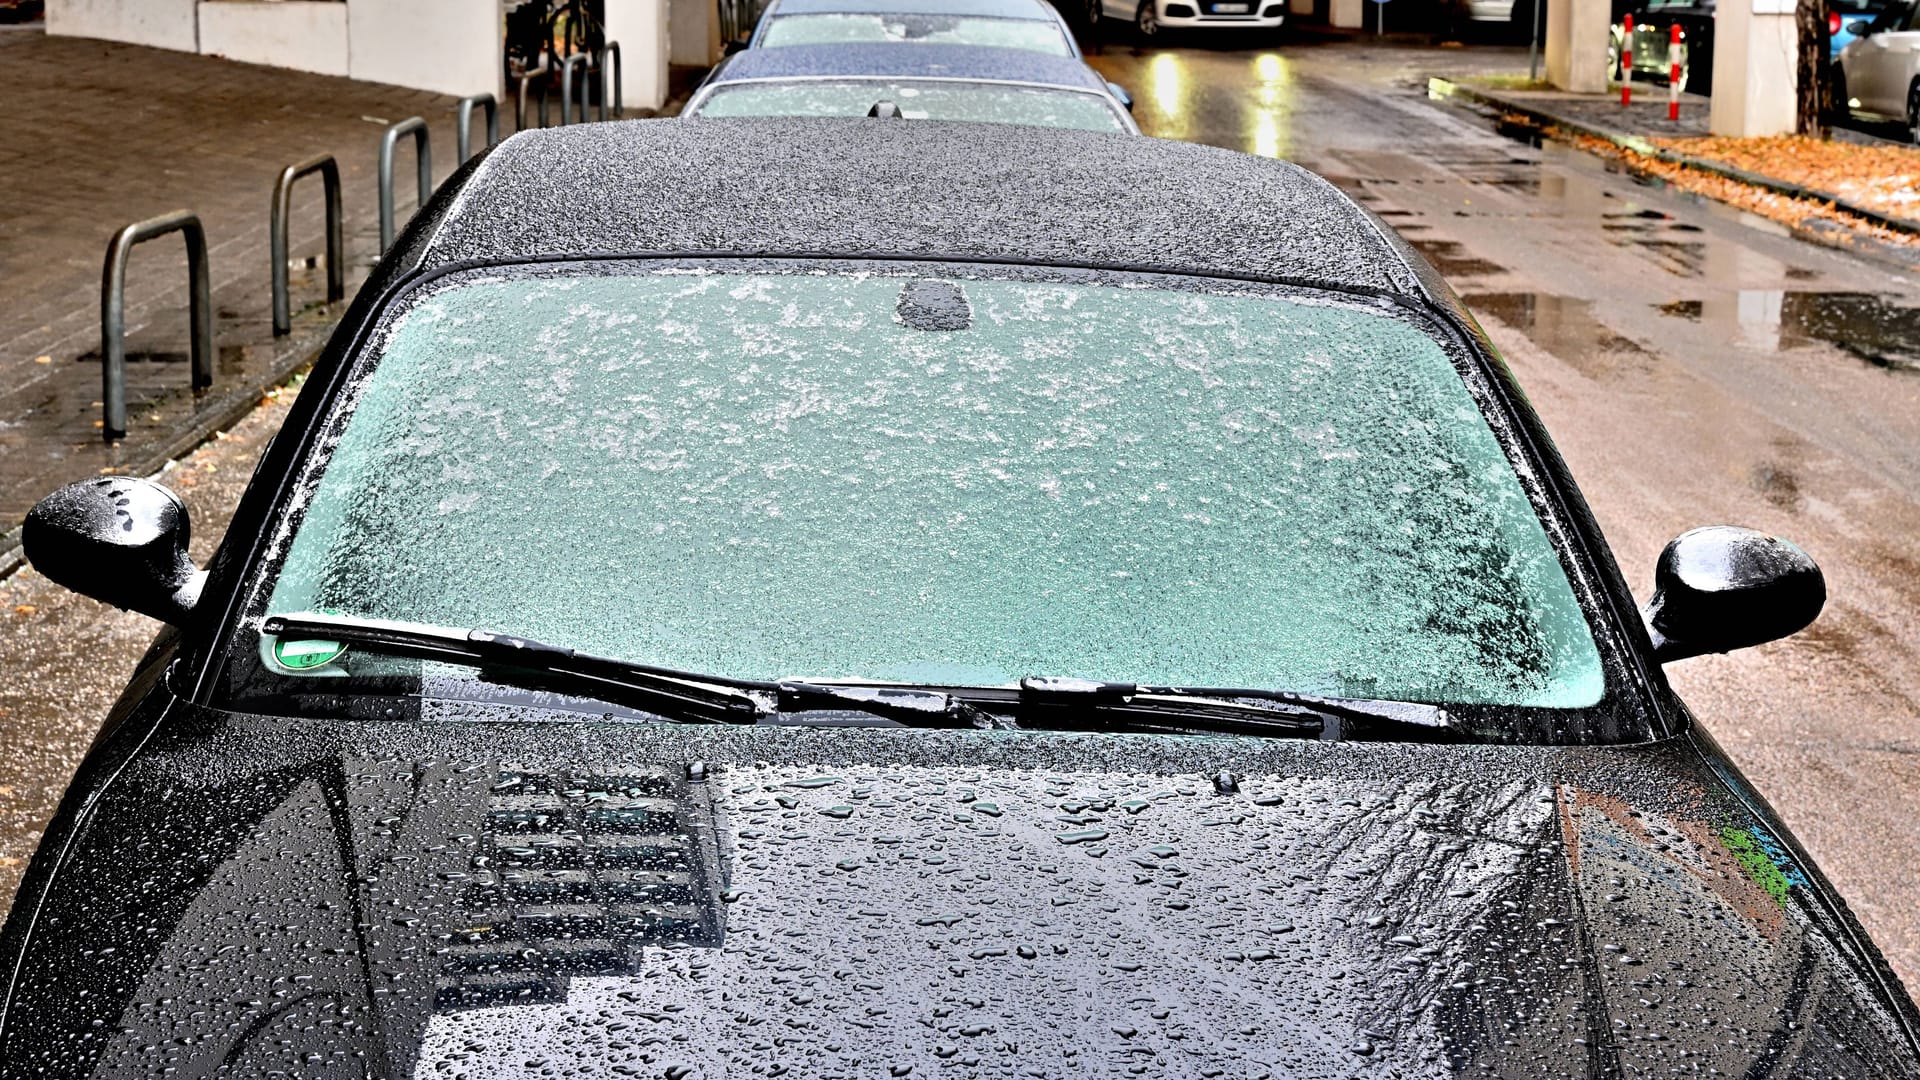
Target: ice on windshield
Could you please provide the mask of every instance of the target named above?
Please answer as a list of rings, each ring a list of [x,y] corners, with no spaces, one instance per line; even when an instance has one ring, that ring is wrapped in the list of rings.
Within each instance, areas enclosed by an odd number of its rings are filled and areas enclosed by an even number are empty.
[[[1025,125],[1123,133],[1126,129],[1106,97],[1093,93],[976,83],[911,82],[883,79],[744,83],[720,86],[690,114],[702,117],[864,117],[881,101],[896,104],[904,118]]]
[[[1380,698],[1571,707],[1595,703],[1604,684],[1596,648],[1560,564],[1517,478],[1446,354],[1419,326],[1376,310],[1291,299],[1110,285],[804,274],[632,274],[562,278],[504,277],[446,285],[399,319],[319,482],[269,601],[272,613],[310,610],[508,631],[619,657],[740,677],[818,676],[990,685],[1037,673],[1187,686],[1251,686]]]
[[[830,13],[780,16],[768,21],[760,47],[863,43],[902,43],[1001,47],[1061,56],[1073,55],[1058,26],[1042,20],[930,15],[857,13]]]

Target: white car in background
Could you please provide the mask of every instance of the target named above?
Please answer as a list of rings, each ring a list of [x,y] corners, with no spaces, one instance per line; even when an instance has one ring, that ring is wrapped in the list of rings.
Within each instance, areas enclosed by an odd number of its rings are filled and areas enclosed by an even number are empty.
[[[1866,26],[1857,21],[1847,27],[1856,37],[1840,52],[1838,95],[1851,112],[1876,114],[1902,121],[1920,142],[1920,0],[1891,6]]]
[[[1277,31],[1285,24],[1289,0],[1085,0],[1089,24],[1097,27],[1102,17],[1128,21],[1140,36],[1150,38],[1164,29],[1202,28]]]

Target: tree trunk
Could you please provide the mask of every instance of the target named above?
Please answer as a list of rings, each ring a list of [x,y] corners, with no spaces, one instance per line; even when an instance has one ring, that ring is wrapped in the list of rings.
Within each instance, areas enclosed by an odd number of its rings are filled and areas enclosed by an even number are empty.
[[[1828,76],[1830,40],[1826,0],[1797,0],[1796,21],[1798,44],[1798,60],[1796,106],[1796,132],[1825,139],[1828,134],[1826,121],[1829,114],[1830,81]]]

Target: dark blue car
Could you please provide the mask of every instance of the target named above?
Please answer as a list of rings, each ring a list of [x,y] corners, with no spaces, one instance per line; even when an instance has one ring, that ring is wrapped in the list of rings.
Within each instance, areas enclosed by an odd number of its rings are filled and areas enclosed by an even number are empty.
[[[1076,58],[1082,55],[1071,29],[1055,7],[1043,0],[771,0],[760,19],[747,47],[761,48],[868,43],[999,47]]]
[[[681,115],[692,117],[875,116],[1040,126],[1138,134],[1121,91],[1077,59],[1004,48],[863,43],[748,49],[723,61],[696,92]]]

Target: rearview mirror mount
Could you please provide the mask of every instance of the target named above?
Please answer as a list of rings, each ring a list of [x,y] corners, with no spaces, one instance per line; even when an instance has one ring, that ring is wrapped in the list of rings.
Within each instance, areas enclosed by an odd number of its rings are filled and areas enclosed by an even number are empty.
[[[185,505],[175,493],[151,481],[129,477],[101,477],[66,486],[41,500],[29,513],[22,529],[22,544],[29,563],[48,579],[83,595],[175,625],[183,624],[197,600],[205,578],[189,558],[190,520]]]
[[[1753,530],[1729,526],[1710,526],[1685,532],[1667,544],[1656,566],[1655,593],[1643,612],[1658,662],[1665,663],[1698,655],[1740,649],[1791,635],[1812,623],[1824,605],[1826,590],[1822,572],[1806,553],[1788,541]]]

